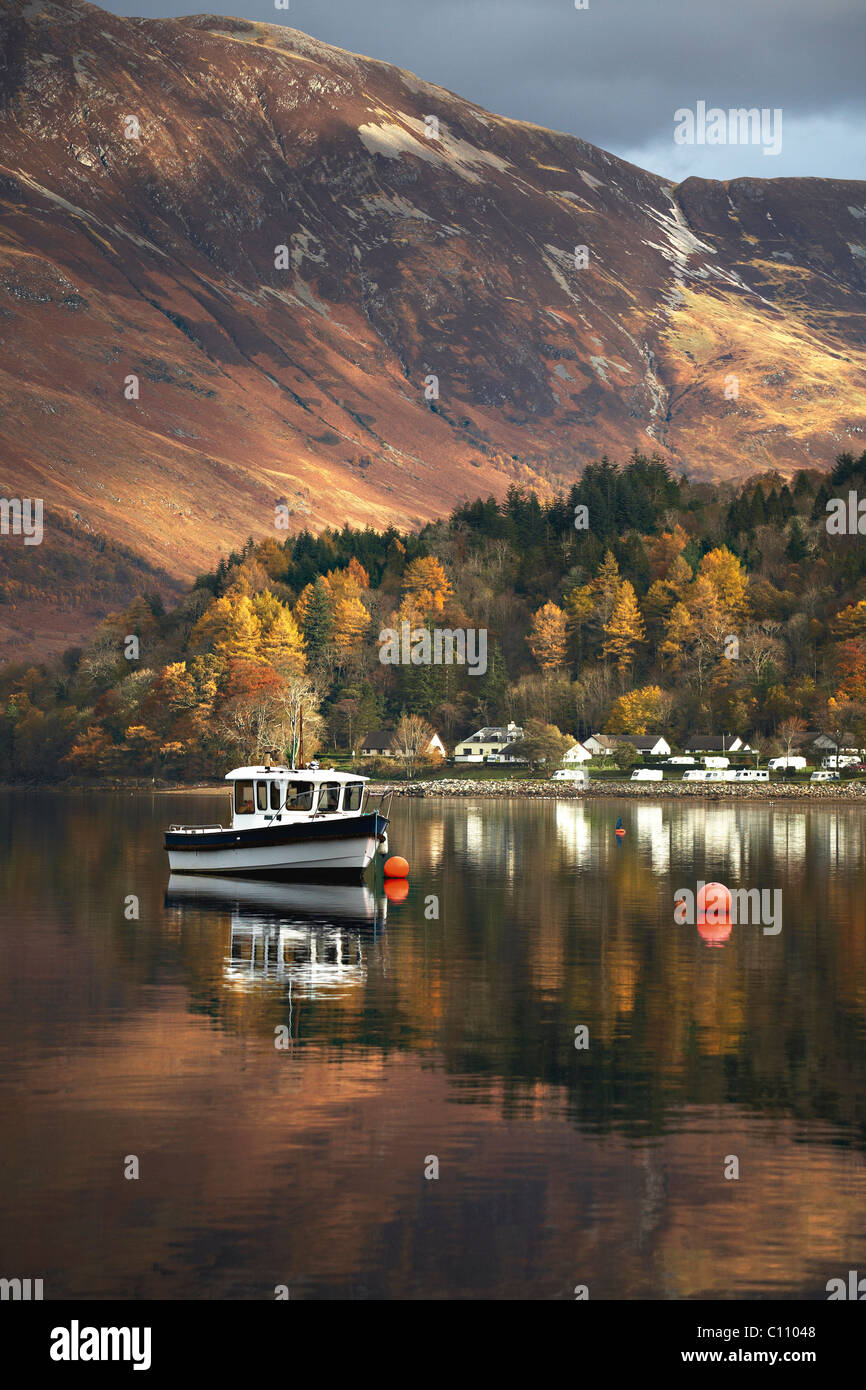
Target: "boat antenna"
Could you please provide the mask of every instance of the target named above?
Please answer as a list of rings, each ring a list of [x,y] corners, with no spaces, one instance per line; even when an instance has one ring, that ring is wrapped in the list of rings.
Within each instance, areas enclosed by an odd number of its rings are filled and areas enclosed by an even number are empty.
[[[304,767],[303,748],[303,707],[301,704],[299,712],[299,726],[300,736],[299,759],[301,766]]]

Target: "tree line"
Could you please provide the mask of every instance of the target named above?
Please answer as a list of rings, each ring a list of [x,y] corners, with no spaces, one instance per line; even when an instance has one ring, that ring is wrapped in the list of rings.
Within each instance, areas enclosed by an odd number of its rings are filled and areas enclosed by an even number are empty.
[[[547,498],[513,485],[502,500],[478,498],[415,532],[349,527],[245,542],[169,604],[145,592],[101,623],[87,645],[40,664],[9,664],[0,671],[0,755],[5,781],[127,775],[198,779],[271,750],[290,755],[303,720],[306,753],[359,755],[365,735],[378,728],[400,729],[414,767],[423,723],[435,728],[448,746],[482,724],[531,724],[536,742],[567,734],[660,732],[676,745],[695,733],[739,734],[770,745],[793,727],[866,732],[866,552],[861,535],[828,532],[829,500],[866,487],[866,454],[839,456],[831,473],[801,471],[792,482],[771,472],[741,484],[715,486],[674,477],[663,459],[635,454],[622,465],[602,457],[565,493]],[[439,628],[487,630],[487,668],[477,675],[456,664],[392,664],[380,660],[380,632],[407,622],[412,633]]]

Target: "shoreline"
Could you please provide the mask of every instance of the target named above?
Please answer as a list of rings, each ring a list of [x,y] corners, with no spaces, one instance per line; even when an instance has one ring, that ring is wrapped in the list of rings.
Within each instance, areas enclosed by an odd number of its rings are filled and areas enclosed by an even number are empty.
[[[803,800],[827,802],[866,802],[866,782],[801,784],[790,783],[710,784],[673,782],[647,783],[592,781],[584,785],[554,784],[547,780],[520,782],[460,779],[442,779],[437,781],[399,782],[372,780],[367,784],[375,792],[391,792],[396,796],[413,798],[504,799],[549,799],[572,800],[616,798],[655,800],[698,799],[715,802],[766,802]],[[164,795],[201,794],[229,796],[229,790],[224,782],[170,783],[148,780],[90,783],[0,784],[0,792],[33,792],[117,794],[137,795],[146,793]]]

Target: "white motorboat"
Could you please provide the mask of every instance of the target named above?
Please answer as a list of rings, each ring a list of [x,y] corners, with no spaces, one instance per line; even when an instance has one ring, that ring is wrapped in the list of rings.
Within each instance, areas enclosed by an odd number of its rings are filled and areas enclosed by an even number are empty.
[[[171,825],[164,835],[172,873],[251,875],[320,874],[359,877],[380,850],[387,853],[387,820],[382,799],[375,809],[370,807],[365,777],[329,769],[292,768],[268,765],[237,768],[226,775],[232,791],[232,827]]]

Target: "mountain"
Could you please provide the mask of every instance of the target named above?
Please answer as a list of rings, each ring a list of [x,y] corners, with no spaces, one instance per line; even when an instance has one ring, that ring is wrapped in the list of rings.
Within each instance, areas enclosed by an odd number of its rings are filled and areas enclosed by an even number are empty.
[[[155,570],[186,580],[249,534],[273,534],[277,506],[291,529],[335,523],[411,525],[518,481],[547,490],[574,479],[589,459],[656,451],[688,475],[717,483],[771,468],[827,467],[842,448],[861,450],[866,357],[866,183],[813,179],[688,180],[677,187],[578,139],[498,116],[390,65],[336,49],[289,28],[203,15],[173,20],[121,19],[80,1],[0,0],[0,423],[3,496],[43,496],[47,508],[127,547]],[[138,378],[138,399],[125,399],[130,376]],[[577,246],[587,247],[588,265],[575,266]]]

